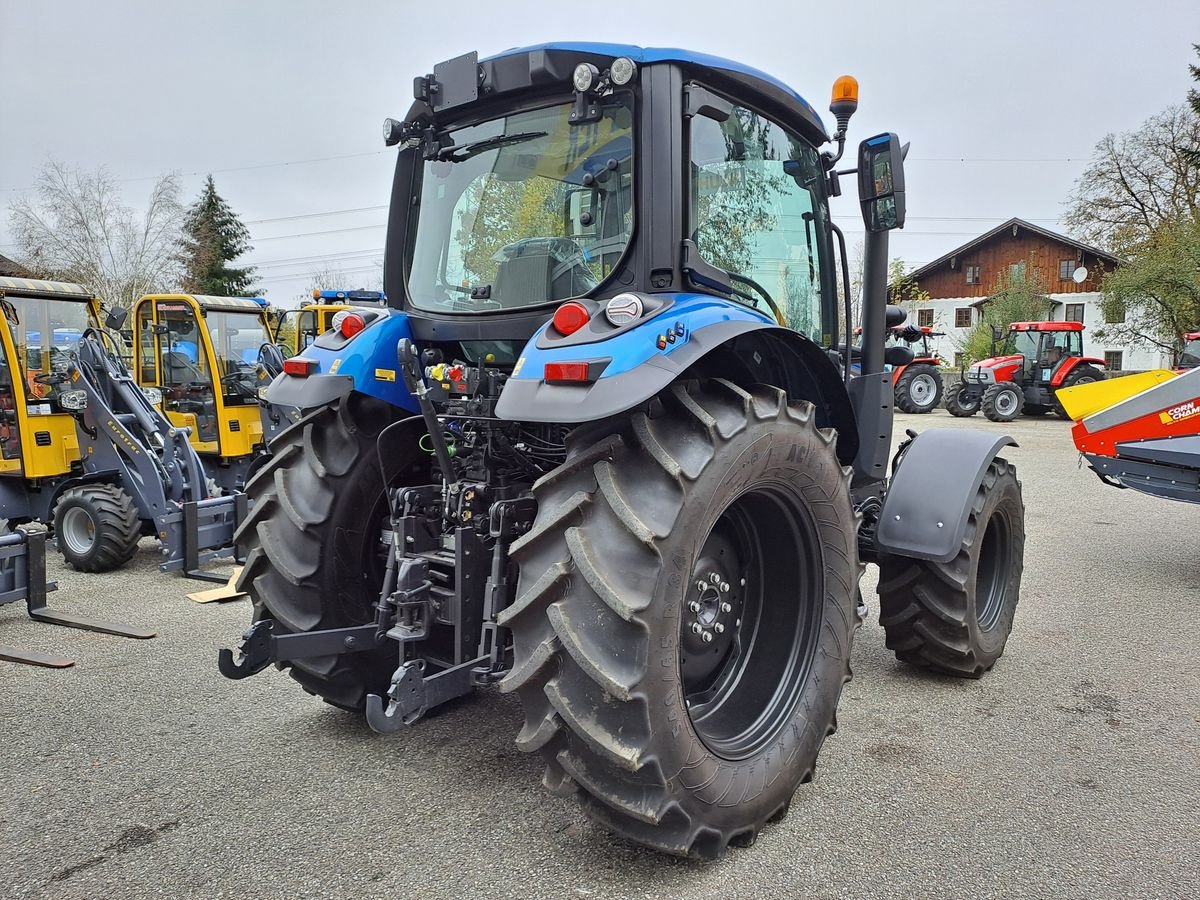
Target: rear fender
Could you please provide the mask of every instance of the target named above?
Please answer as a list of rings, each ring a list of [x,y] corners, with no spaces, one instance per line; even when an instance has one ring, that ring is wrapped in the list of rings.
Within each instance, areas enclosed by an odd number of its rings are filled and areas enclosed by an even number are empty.
[[[355,390],[411,412],[417,412],[419,408],[415,399],[405,387],[397,367],[396,347],[399,340],[403,338],[413,339],[407,315],[399,311],[392,310],[373,321],[359,333],[338,347],[323,347],[313,343],[298,356],[316,361],[315,372],[305,377],[281,373],[269,386],[266,397],[268,403],[307,409],[328,404]]]
[[[804,336],[777,325],[764,314],[724,299],[698,294],[675,295],[661,313],[606,340],[559,347],[538,346],[548,323],[527,343],[495,409],[500,418],[527,422],[580,423],[622,414],[641,405],[683,377],[723,377],[747,388],[756,384],[774,384],[787,392],[790,398],[809,400],[817,407],[818,426],[838,429],[838,456],[844,463],[854,459],[859,441],[849,399],[837,368],[821,348]],[[596,381],[583,384],[550,384],[543,377],[547,362],[586,361],[602,369]]]
[[[918,435],[908,446],[894,470],[881,512],[876,534],[876,546],[884,554],[949,563],[960,550],[976,493],[991,462],[1005,446],[1018,446],[1010,436],[961,429],[929,429]]]
[[[1054,375],[1051,381],[1050,387],[1058,387],[1062,385],[1071,371],[1080,365],[1089,364],[1098,365],[1102,370],[1106,365],[1105,360],[1092,357],[1069,357]]]
[[[903,373],[908,367],[908,365],[901,365],[903,366],[894,367],[891,372],[892,378],[892,384],[894,385],[898,384],[900,378]]]

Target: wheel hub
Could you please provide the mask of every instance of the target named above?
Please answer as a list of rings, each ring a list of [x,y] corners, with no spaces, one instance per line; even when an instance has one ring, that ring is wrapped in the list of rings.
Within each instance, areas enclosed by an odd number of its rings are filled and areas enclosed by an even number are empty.
[[[740,562],[731,543],[715,533],[707,542],[704,553],[697,561],[692,573],[690,586],[685,596],[681,632],[683,657],[682,666],[685,680],[693,684],[701,683],[709,677],[726,658],[735,640],[740,619],[741,594],[744,578],[738,574]]]
[[[925,406],[931,404],[935,391],[935,387],[932,377],[925,375],[919,375],[913,379],[910,385],[910,392],[913,402],[919,406]]]

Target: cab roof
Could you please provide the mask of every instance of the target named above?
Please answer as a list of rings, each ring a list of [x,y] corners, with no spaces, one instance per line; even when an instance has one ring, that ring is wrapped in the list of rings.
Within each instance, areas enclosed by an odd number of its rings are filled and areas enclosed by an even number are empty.
[[[1008,327],[1013,331],[1081,331],[1085,328],[1082,323],[1070,321],[1048,321],[1044,322],[1014,322]]]
[[[70,299],[84,301],[96,297],[93,293],[79,284],[35,279],[30,279],[11,277],[0,277],[0,293],[11,295],[61,296],[65,299]]]
[[[266,307],[266,301],[262,298],[231,297],[191,294],[176,294],[157,294],[147,295],[142,299],[176,299],[191,298],[204,310],[213,309],[261,313]]]
[[[540,51],[561,52],[574,52],[615,58],[625,56],[640,65],[668,62],[699,68],[715,70],[747,83],[779,102],[790,107],[828,138],[828,133],[817,111],[795,90],[777,78],[753,67],[720,57],[680,48],[650,47],[613,43],[587,42],[553,42],[505,50],[480,62],[489,62],[512,56],[535,53]]]

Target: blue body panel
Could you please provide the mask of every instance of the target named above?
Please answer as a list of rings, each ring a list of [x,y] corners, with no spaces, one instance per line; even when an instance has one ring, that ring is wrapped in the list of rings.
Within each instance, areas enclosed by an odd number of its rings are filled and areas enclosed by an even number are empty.
[[[299,356],[317,361],[318,365],[314,374],[347,376],[354,380],[354,390],[415,413],[419,411],[417,401],[405,387],[398,368],[396,348],[400,339],[412,337],[407,315],[395,310],[389,310],[388,314],[373,322],[339,350],[326,349],[311,343]]]
[[[645,48],[633,45],[590,42],[555,42],[506,50],[487,58],[493,60],[513,55],[545,50],[570,51],[615,57],[624,56],[639,64],[649,64],[661,62],[681,62],[751,76],[784,91],[793,99],[807,109],[824,130],[824,125],[817,111],[795,90],[780,80],[762,71],[738,62],[711,55],[678,48]]]
[[[618,375],[644,364],[653,358],[667,356],[685,346],[694,334],[710,326],[724,322],[739,321],[773,325],[778,324],[771,317],[751,308],[714,296],[692,293],[668,295],[675,301],[671,306],[634,327],[607,340],[545,349],[537,346],[538,340],[552,324],[547,323],[528,341],[519,359],[513,378],[519,380],[542,380],[546,362],[573,361],[609,357],[611,361],[602,374],[600,380]],[[671,335],[675,338],[661,350],[657,347],[658,337]]]

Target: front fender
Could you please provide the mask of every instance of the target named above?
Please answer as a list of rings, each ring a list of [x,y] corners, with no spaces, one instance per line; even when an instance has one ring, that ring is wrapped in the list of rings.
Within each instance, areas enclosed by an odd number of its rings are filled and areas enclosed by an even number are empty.
[[[406,388],[397,369],[396,345],[401,338],[413,339],[407,315],[392,309],[388,314],[373,321],[361,332],[338,349],[323,348],[313,343],[298,356],[317,362],[316,370],[306,377],[281,373],[267,389],[266,398],[268,403],[307,409],[327,404],[355,390],[411,412],[417,412],[420,406]]]
[[[1018,446],[1011,437],[972,430],[948,429],[929,429],[918,435],[907,448],[893,474],[882,508],[876,534],[876,545],[883,553],[944,563],[952,561],[961,548],[975,496],[990,463],[1005,446]]]
[[[556,347],[538,347],[539,339],[551,324],[544,325],[527,343],[497,403],[496,414],[501,418],[529,422],[572,423],[597,420],[631,409],[657,394],[703,356],[739,334],[777,326],[764,314],[720,298],[696,294],[677,294],[663,311],[640,324],[609,339],[579,345]],[[604,364],[603,371],[594,382],[579,384],[549,384],[542,379],[547,362],[586,360]]]

